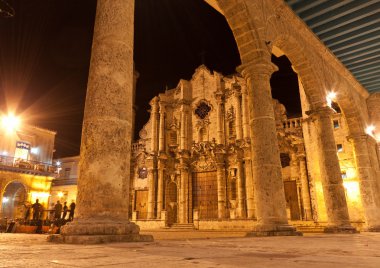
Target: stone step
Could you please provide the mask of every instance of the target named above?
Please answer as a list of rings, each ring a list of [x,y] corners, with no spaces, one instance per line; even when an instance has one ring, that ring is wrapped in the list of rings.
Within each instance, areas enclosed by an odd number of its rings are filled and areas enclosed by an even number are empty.
[[[195,229],[194,225],[192,223],[182,224],[176,223],[172,225],[171,228],[172,229],[178,229],[193,230]]]

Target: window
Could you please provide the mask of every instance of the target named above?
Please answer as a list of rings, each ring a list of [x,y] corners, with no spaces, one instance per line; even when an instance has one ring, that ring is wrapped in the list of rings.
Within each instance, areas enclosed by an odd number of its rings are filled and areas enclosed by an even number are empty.
[[[289,154],[285,153],[280,153],[280,157],[281,163],[282,168],[289,166],[290,166],[290,158]]]
[[[341,175],[342,179],[348,178],[347,177],[346,171],[341,171]]]
[[[207,115],[208,115],[211,110],[211,107],[204,102],[201,102],[197,107],[195,111],[195,114],[201,119],[205,119]]]
[[[147,178],[148,172],[147,168],[145,167],[141,167],[143,168],[139,168],[138,173],[138,175],[140,179],[144,179]]]
[[[341,144],[337,144],[337,152],[343,152],[343,145]]]
[[[16,144],[16,148],[14,156],[15,159],[19,159],[28,160],[29,157],[29,153],[31,148],[30,144],[25,142],[19,141],[17,141]]]
[[[177,133],[174,129],[172,132],[171,130],[169,135],[170,145],[173,146],[177,145]]]
[[[230,137],[235,137],[235,124],[234,120],[232,120],[228,122],[228,127],[229,137],[232,138]]]
[[[70,174],[71,168],[65,168],[64,178],[65,176],[65,178],[69,178],[70,176]]]
[[[333,120],[333,123],[334,129],[339,129],[340,128],[339,121],[340,120]]]

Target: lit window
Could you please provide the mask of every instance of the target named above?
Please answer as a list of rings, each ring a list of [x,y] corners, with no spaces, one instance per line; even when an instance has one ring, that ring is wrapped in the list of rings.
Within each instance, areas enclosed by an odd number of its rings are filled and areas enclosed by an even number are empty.
[[[335,130],[336,129],[340,128],[339,121],[340,120],[333,120],[333,125]]]
[[[31,148],[30,144],[21,141],[17,141],[16,144],[16,148],[15,153],[14,155],[15,159],[19,159],[28,160],[29,154]]]
[[[337,151],[339,152],[343,152],[343,145],[341,144],[337,144]]]

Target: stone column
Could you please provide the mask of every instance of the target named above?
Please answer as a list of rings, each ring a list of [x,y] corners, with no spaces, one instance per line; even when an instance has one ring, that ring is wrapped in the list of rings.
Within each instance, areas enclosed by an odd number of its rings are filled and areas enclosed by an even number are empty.
[[[224,122],[223,117],[223,93],[220,91],[219,91],[215,93],[215,94],[217,105],[217,144],[224,144],[224,135],[223,126]]]
[[[185,156],[181,156],[180,160],[180,164],[179,168],[181,173],[180,176],[180,183],[179,204],[179,214],[178,218],[180,223],[182,224],[189,223],[189,211],[188,196],[189,168],[187,164],[187,157]]]
[[[164,208],[163,209],[164,199],[164,193],[165,169],[166,155],[160,155],[160,157],[158,161],[158,174],[157,193],[157,219],[160,219],[161,217],[161,213]]]
[[[303,154],[299,155],[298,154],[299,163],[300,175],[301,187],[302,199],[304,211],[305,220],[313,220],[312,214],[311,203],[309,187],[309,182],[307,173],[306,160],[306,156]]]
[[[246,205],[244,186],[244,170],[242,160],[238,160],[237,173],[237,197],[238,201],[237,208],[237,214],[238,218],[246,218],[246,208],[245,203]]]
[[[81,150],[79,168],[78,191],[76,217],[74,221],[61,228],[61,235],[50,236],[48,240],[70,243],[102,243],[114,241],[129,241],[152,240],[151,236],[139,236],[139,227],[128,220],[131,140],[132,119],[133,65],[133,38],[134,16],[134,0],[98,0],[87,92],[83,124]]]
[[[155,182],[155,169],[151,167],[149,167],[148,170],[148,177],[147,175],[148,183],[148,198],[147,217],[149,219],[154,219],[155,217],[155,195],[156,191]]]
[[[216,152],[216,157],[217,161],[216,166],[217,164],[217,183],[218,203],[218,219],[222,219],[226,218],[227,213],[226,206],[226,199],[227,195],[226,190],[226,173],[224,159],[224,153],[220,152]]]
[[[158,97],[154,97],[152,101],[150,102],[151,108],[151,149],[153,154],[157,156],[158,150],[158,116],[159,110]]]
[[[307,113],[311,116],[317,132],[319,145],[318,148],[322,186],[323,188],[324,198],[328,220],[328,227],[325,228],[325,232],[334,233],[338,232],[349,233],[356,232],[356,229],[351,226],[350,223],[346,199],[336,147],[331,117],[333,110],[328,107],[322,107]]]
[[[160,116],[159,133],[159,152],[161,153],[166,151],[165,144],[165,106],[161,101],[159,106],[160,108]]]
[[[252,231],[249,235],[255,236],[260,235],[286,235],[294,235],[298,234],[292,226],[288,225],[285,196],[281,170],[279,147],[277,137],[276,125],[271,92],[270,81],[271,74],[277,69],[269,60],[264,59],[258,64],[241,66],[242,75],[246,79],[249,97],[250,123],[251,130],[252,172],[254,183],[254,193],[256,208],[257,223]]]
[[[252,163],[249,155],[250,155],[251,151],[250,148],[245,148],[244,167],[245,176],[246,180],[246,185],[247,209],[247,218],[252,219],[256,218],[255,204],[254,195],[254,190],[252,172]]]
[[[360,135],[349,136],[349,139],[353,145],[357,171],[359,179],[361,199],[364,210],[366,221],[368,231],[373,231],[380,232],[380,195],[379,188],[376,177],[376,172],[372,165],[378,163],[371,163],[371,158],[369,154],[370,151],[368,147],[368,140],[373,138],[365,134]],[[372,145],[375,147],[376,142]]]
[[[180,134],[180,147],[179,145],[180,150],[185,150],[189,149],[187,147],[187,113],[186,109],[185,104],[182,104],[181,111],[181,115]]]
[[[241,94],[239,91],[235,90],[234,95],[234,101],[236,109],[236,139],[238,140],[242,140],[243,138],[242,119],[242,110],[240,98],[241,98]]]
[[[247,98],[248,100],[247,90],[245,87],[242,91],[242,117],[243,131],[243,135],[244,139],[249,139],[250,135],[249,122],[249,111],[247,105]]]

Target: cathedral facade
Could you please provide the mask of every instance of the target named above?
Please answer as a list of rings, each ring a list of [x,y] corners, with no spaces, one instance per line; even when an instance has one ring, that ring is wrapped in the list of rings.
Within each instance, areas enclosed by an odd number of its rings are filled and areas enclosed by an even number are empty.
[[[246,81],[238,74],[225,77],[218,73],[209,71],[205,66],[199,66],[190,81],[181,80],[176,88],[168,90],[151,100],[150,118],[139,134],[140,138],[132,147],[132,159],[130,189],[131,218],[143,228],[170,227],[187,227],[202,229],[215,229],[235,227],[239,229],[250,228],[256,219],[255,192],[255,179],[252,174],[251,151],[251,138],[256,133],[251,133]],[[275,112],[277,139],[279,145],[284,191],[277,193],[286,201],[287,215],[288,219],[295,222],[326,222],[327,218],[323,190],[318,172],[319,168],[315,145],[313,123],[306,115],[298,118],[287,118],[285,106],[273,98],[273,108]],[[359,188],[352,147],[347,138],[348,131],[344,117],[336,105],[332,121],[337,148],[351,221],[359,225],[364,221]],[[306,110],[303,88],[300,83],[302,110]]]

